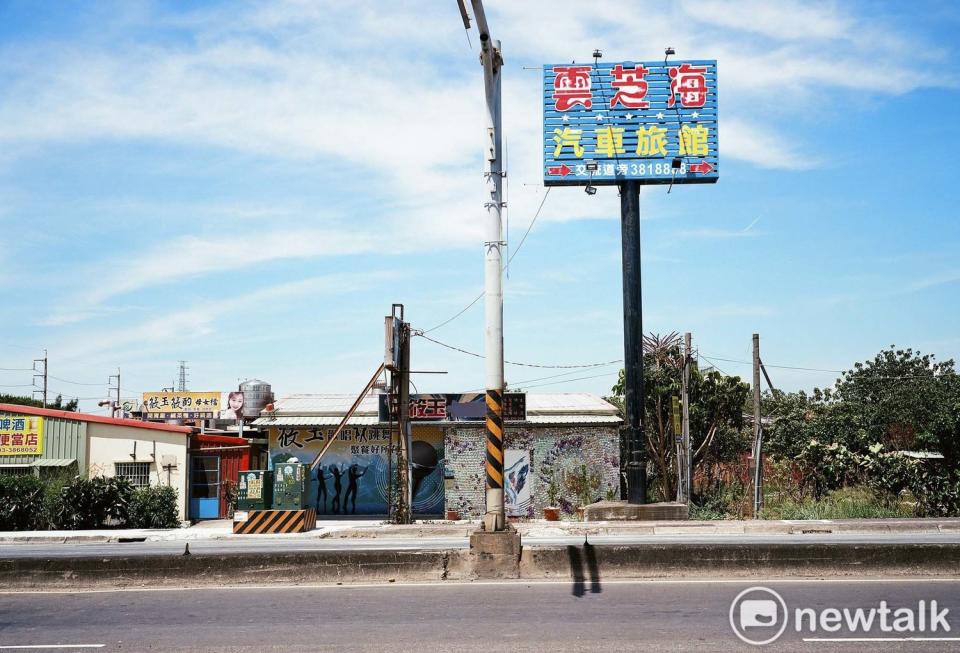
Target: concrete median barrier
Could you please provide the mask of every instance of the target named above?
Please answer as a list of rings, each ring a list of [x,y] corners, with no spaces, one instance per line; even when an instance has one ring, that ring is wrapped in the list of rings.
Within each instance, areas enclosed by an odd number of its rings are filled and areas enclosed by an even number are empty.
[[[756,576],[806,577],[876,575],[897,576],[960,575],[960,544],[849,544],[827,543],[780,543],[748,544],[726,543],[722,544],[650,544],[626,546],[609,546],[524,547],[520,564],[520,578],[555,578],[572,579],[592,573],[604,578],[634,578],[728,576],[747,577]]]
[[[410,550],[301,551],[288,553],[256,553],[8,558],[0,557],[0,586],[6,590],[257,585],[287,585],[333,583],[466,581],[500,574],[479,573],[468,549]],[[752,577],[925,576],[960,577],[960,544],[742,543],[704,544],[669,543],[665,544],[546,546],[523,546],[520,551],[519,579],[551,579],[598,583],[605,579],[704,577]],[[510,572],[501,576],[517,577],[515,557]]]
[[[64,557],[0,559],[0,587],[7,589],[77,589],[115,587],[161,587],[248,585],[414,581],[440,581],[446,577],[451,552],[430,550],[426,551],[327,551],[284,553],[240,553],[225,555],[154,555],[114,557]]]

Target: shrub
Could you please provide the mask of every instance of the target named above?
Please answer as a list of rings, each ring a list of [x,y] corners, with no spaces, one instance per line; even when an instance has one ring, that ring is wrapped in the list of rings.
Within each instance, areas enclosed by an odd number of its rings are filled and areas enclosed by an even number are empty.
[[[579,502],[581,506],[586,506],[594,502],[597,497],[597,493],[602,482],[602,476],[599,472],[592,470],[585,464],[581,464],[572,470],[566,470],[564,474],[564,482],[569,492],[573,494]]]
[[[94,529],[106,526],[122,526],[127,523],[129,515],[129,505],[134,489],[132,485],[127,479],[120,477],[109,478],[100,476],[89,480],[77,477],[68,485],[62,489],[56,505],[53,521],[58,528],[69,529]]]
[[[806,520],[819,519],[859,519],[901,517],[907,515],[908,510],[904,507],[894,506],[878,498],[870,488],[859,486],[835,490],[818,500],[814,499],[797,500],[787,497],[777,501],[768,501],[761,512],[760,518],[768,519]]]
[[[21,530],[42,530],[49,527],[49,514],[45,494],[45,487],[42,481],[32,475],[0,475],[0,531]]]
[[[138,489],[133,493],[129,508],[129,520],[128,525],[135,528],[175,528],[179,526],[177,499],[178,497],[176,489],[170,486],[152,486]]]

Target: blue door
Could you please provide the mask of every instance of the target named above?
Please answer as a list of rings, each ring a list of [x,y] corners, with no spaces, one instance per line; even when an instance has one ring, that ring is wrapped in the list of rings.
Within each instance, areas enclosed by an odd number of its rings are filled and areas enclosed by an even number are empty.
[[[213,455],[202,455],[191,457],[191,481],[190,518],[194,520],[213,519],[218,519],[220,515],[220,457]]]

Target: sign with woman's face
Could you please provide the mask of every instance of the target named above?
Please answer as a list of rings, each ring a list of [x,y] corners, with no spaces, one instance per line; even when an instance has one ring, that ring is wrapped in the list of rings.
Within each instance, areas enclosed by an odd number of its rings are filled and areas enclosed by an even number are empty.
[[[240,391],[234,391],[224,394],[222,401],[223,408],[220,413],[220,419],[239,419],[243,417],[244,409],[244,394]]]

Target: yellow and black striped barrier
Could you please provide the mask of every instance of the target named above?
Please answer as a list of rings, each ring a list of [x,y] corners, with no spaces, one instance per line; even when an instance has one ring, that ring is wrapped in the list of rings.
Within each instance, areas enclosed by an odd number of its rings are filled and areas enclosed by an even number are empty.
[[[264,534],[287,533],[300,533],[312,530],[316,527],[316,511],[312,508],[298,510],[257,510],[235,513],[233,529],[233,534]],[[244,516],[246,519],[237,519]]]
[[[487,389],[486,394],[486,439],[486,489],[503,489],[504,462],[503,439],[503,421],[502,417],[503,409],[502,395],[498,391]]]

